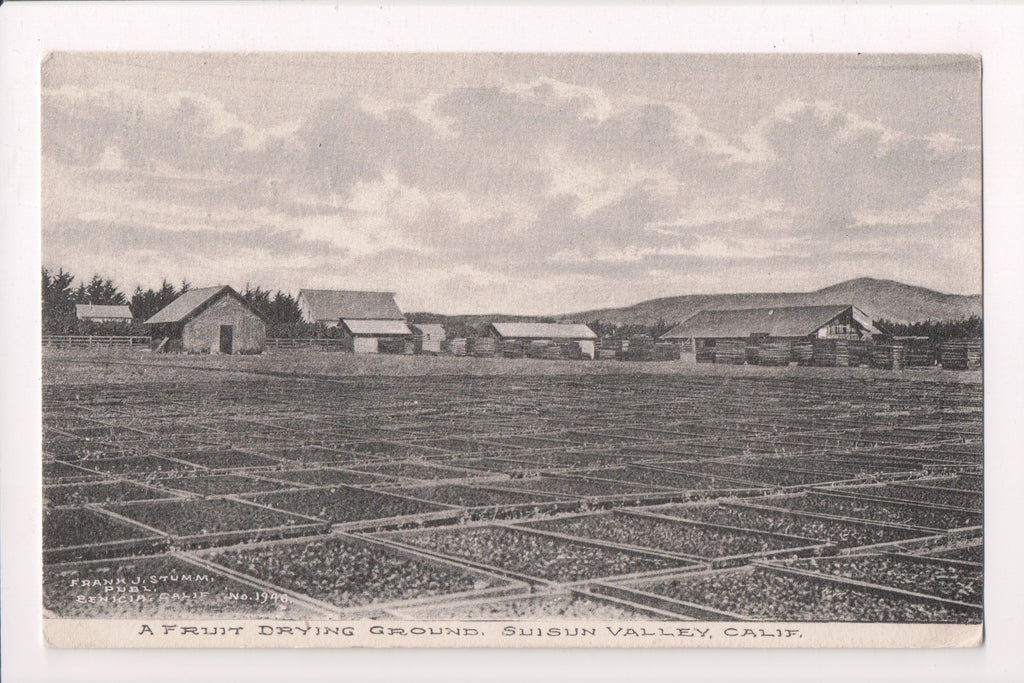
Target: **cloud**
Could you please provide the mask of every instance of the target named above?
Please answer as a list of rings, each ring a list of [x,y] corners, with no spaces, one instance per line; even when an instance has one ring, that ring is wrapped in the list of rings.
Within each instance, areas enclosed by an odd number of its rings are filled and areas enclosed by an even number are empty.
[[[744,130],[718,129],[681,101],[612,93],[589,83],[569,83],[545,76],[488,87],[454,87],[413,95],[385,91],[332,96],[296,106],[295,116],[261,127],[208,94],[151,91],[122,85],[46,87],[43,100],[44,256],[116,264],[99,246],[73,256],[77,239],[124,247],[120,272],[195,272],[196,262],[232,281],[259,273],[283,278],[283,285],[400,286],[483,304],[485,292],[514,286],[546,302],[551,292],[572,288],[576,299],[634,291],[666,295],[734,279],[728,289],[745,288],[791,268],[795,281],[812,277],[815,264],[832,279],[860,275],[865,267],[896,268],[910,246],[940,235],[965,254],[980,240],[980,154],[977,146],[941,129],[908,133],[827,100],[784,99]],[[525,295],[503,298],[508,305],[527,306]]]

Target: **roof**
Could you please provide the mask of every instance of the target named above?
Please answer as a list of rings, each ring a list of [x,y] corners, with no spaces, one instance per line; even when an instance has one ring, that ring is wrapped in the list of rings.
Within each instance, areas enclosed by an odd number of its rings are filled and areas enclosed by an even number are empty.
[[[854,317],[868,332],[877,333],[867,316],[851,305],[787,307],[729,310],[706,310],[698,312],[659,338],[664,339],[707,338],[730,338],[747,337],[753,334],[767,334],[774,337],[798,337],[810,335],[844,312],[853,309]]]
[[[224,295],[233,296],[254,314],[263,319],[262,315],[247,302],[231,287],[227,285],[188,290],[146,321],[145,324],[162,324],[183,322],[195,316],[214,301]]]
[[[76,315],[78,319],[97,318],[113,318],[131,320],[133,316],[128,305],[102,305],[76,304]]]
[[[445,331],[443,325],[435,323],[421,323],[411,325],[411,327],[419,331],[423,334],[429,336],[445,336]]]
[[[512,338],[525,339],[596,339],[597,335],[585,324],[535,323],[492,323],[491,327],[502,337],[508,339]]]
[[[399,336],[412,335],[412,332],[406,324],[401,320],[352,320],[344,319],[340,322],[354,335],[367,336]]]
[[[337,321],[343,319],[403,320],[403,315],[394,299],[394,293],[357,291],[301,289],[299,295],[306,302],[312,321]]]

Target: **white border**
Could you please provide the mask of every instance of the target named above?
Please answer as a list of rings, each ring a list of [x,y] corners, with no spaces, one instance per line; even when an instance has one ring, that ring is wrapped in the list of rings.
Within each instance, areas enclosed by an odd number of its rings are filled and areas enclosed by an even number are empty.
[[[1022,325],[1020,315],[1022,202],[1024,183],[1024,7],[907,4],[903,6],[681,6],[623,8],[599,5],[461,7],[200,4],[7,3],[0,10],[0,314],[4,330],[0,338],[0,523],[2,586],[3,681],[72,680],[125,681],[238,680],[412,680],[706,680],[863,681],[991,681],[1024,679],[1024,613],[1021,530],[1024,471],[1019,423],[1024,413],[1020,390]],[[982,54],[984,75],[984,164],[987,494],[986,646],[959,651],[416,651],[55,651],[42,648],[38,546],[39,524],[39,361],[34,330],[38,330],[39,242],[39,61],[46,50],[83,50],[512,51],[781,52],[949,52]]]

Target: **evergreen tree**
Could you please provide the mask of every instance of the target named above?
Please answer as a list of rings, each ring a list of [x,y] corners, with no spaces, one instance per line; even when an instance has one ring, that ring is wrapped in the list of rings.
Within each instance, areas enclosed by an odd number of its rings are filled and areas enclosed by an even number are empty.
[[[42,270],[42,325],[44,334],[74,334],[76,317],[75,308],[75,299],[76,293],[72,288],[75,279],[73,274],[66,272],[61,268],[56,274],[52,274],[45,266]]]
[[[183,293],[190,290],[191,286],[187,281],[183,281],[180,290],[164,278],[158,291],[153,289],[143,290],[141,286],[136,288],[130,303],[130,308],[134,317],[142,321],[147,320],[168,305]]]

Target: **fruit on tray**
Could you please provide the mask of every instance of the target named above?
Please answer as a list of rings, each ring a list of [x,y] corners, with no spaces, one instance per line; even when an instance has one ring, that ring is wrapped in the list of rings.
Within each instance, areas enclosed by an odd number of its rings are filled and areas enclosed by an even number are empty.
[[[564,534],[578,536],[622,544],[646,547],[704,558],[717,558],[755,553],[792,547],[809,545],[805,542],[714,527],[640,516],[607,513],[602,514],[572,517],[533,523],[531,527]]]
[[[61,509],[46,509],[43,513],[43,543],[45,548],[69,547],[90,544],[136,539],[155,535],[150,532],[92,510],[84,509],[65,508]]]
[[[788,563],[795,568],[835,575],[866,582],[963,602],[981,604],[983,580],[982,568],[941,562],[921,562],[895,555],[876,554],[845,557],[816,558]]]
[[[428,513],[445,510],[442,506],[386,493],[344,486],[278,492],[246,496],[249,500],[281,510],[295,513],[335,523],[340,523]]]
[[[459,557],[524,574],[557,581],[572,581],[680,566],[686,566],[686,562],[595,546],[504,527],[481,526],[477,527],[444,529],[418,532],[400,537],[401,541],[443,554]]]
[[[867,523],[851,522],[820,517],[797,515],[785,510],[774,510],[733,505],[686,505],[675,505],[652,509],[662,514],[725,525],[780,533],[835,543],[843,547],[868,545],[907,539],[926,535],[922,532],[876,526]]]
[[[622,620],[645,621],[654,618],[650,614],[617,603],[601,601],[587,596],[572,594],[551,595],[484,601],[477,601],[458,604],[433,606],[406,610],[410,615],[418,619],[445,619],[454,620],[533,619],[556,618],[579,620]]]
[[[211,500],[207,499],[192,499],[180,501],[161,501],[110,506],[112,510],[128,518],[176,536],[191,536],[233,531],[273,528],[301,524],[310,524],[314,522],[284,513],[228,499]]]
[[[85,504],[142,500],[172,497],[174,494],[158,491],[131,483],[118,481],[61,485],[44,487],[43,492],[44,505],[53,507]]]
[[[389,548],[338,537],[310,541],[279,543],[221,551],[210,558],[218,563],[244,573],[340,607],[350,607],[456,593],[492,587],[498,581],[481,577],[454,567],[407,555]]]
[[[919,505],[908,505],[892,504],[881,501],[813,493],[789,498],[774,499],[767,503],[775,507],[869,520],[894,524],[899,524],[944,530],[980,525],[982,521],[981,514],[967,511],[946,510]]]
[[[639,586],[644,591],[736,614],[750,620],[871,622],[964,623],[980,621],[980,613],[973,610],[908,598],[886,595],[871,590],[778,573],[761,567],[672,579]]]

